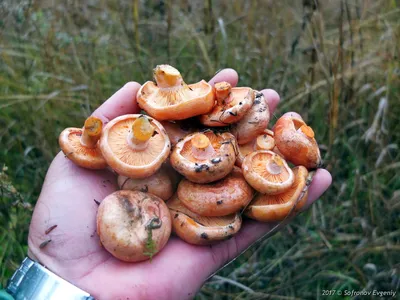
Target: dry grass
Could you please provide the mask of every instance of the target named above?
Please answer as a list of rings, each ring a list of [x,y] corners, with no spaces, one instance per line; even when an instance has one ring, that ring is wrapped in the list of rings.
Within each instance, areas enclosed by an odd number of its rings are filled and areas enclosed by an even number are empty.
[[[0,174],[0,278],[3,285],[25,255],[27,232],[31,211],[40,190],[48,165],[58,150],[57,136],[64,127],[80,124],[91,111],[128,80],[142,82],[151,77],[151,70],[157,63],[169,63],[181,69],[187,82],[211,77],[219,68],[232,67],[239,71],[241,84],[257,88],[270,87],[276,89],[284,100],[276,114],[290,110],[299,111],[315,130],[327,168],[333,173],[334,184],[321,200],[278,235],[254,247],[206,284],[198,295],[197,299],[289,299],[320,298],[322,289],[395,290],[400,286],[400,163],[400,87],[399,83],[400,7],[398,1],[390,0],[262,1],[216,0],[196,1],[171,0],[133,1],[58,1],[20,1],[5,0],[0,3],[0,162],[9,168]]]

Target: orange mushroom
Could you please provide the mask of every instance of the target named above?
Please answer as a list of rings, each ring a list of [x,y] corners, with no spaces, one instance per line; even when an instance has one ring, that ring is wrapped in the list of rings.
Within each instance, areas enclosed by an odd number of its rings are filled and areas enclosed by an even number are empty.
[[[246,216],[261,222],[271,222],[284,220],[291,211],[295,212],[300,210],[304,206],[307,201],[308,195],[308,172],[306,168],[302,166],[298,166],[293,169],[295,179],[293,185],[286,191],[280,194],[274,195],[259,194],[251,203],[247,208],[245,212]]]
[[[254,102],[255,92],[251,88],[245,87],[236,87],[232,88],[228,82],[220,82],[215,84],[214,91],[217,103],[212,111],[204,115],[200,116],[201,123],[207,126],[225,126],[238,121],[243,118]]]
[[[159,123],[161,123],[166,131],[170,139],[172,147],[173,147],[186,136],[191,133],[192,133],[196,130],[190,126],[186,126],[190,124],[186,124],[179,121],[163,121]]]
[[[194,133],[186,137],[175,146],[171,154],[170,161],[174,169],[191,181],[198,183],[209,183],[221,179],[232,171],[236,157],[235,153],[234,138],[230,133],[215,133],[211,130],[207,130],[202,133]]]
[[[67,128],[62,131],[59,137],[59,144],[65,156],[79,166],[90,169],[103,169],[107,167],[107,162],[103,157],[98,145],[98,141],[101,135],[103,124],[101,120],[92,116],[85,120],[83,129],[79,128]]]
[[[151,116],[158,120],[180,120],[207,113],[211,110],[214,104],[214,99],[212,87],[207,82],[203,80],[197,83],[188,85],[184,82],[179,71],[170,65],[159,65],[154,70],[154,76],[156,83],[148,81],[139,89],[137,96],[138,105],[147,112]]]
[[[269,109],[268,104],[262,92],[255,91],[255,99],[252,106],[238,123],[234,124],[232,128],[232,133],[236,138],[239,145],[245,144],[250,142],[263,132],[268,125],[270,118],[270,113]]]
[[[250,142],[242,145],[238,145],[238,153],[237,157],[236,162],[235,164],[240,167],[241,167],[244,159],[249,153],[259,150],[273,150],[275,146],[274,135],[273,131],[266,129],[265,129],[263,133],[258,136],[257,138]]]
[[[296,165],[302,165],[309,169],[319,168],[322,162],[318,145],[314,137],[314,132],[311,127],[308,126],[300,116],[288,114],[286,114],[278,119],[274,127],[276,146],[286,159]]]
[[[205,184],[194,183],[184,179],[179,183],[177,194],[182,203],[191,211],[201,216],[215,217],[220,216],[224,216],[235,213],[247,206],[253,197],[253,190],[243,176],[241,169],[237,167],[234,167],[233,171],[224,178],[216,182]]]
[[[244,160],[242,166],[243,173],[246,180],[252,187],[261,193],[268,194],[279,194],[289,189],[294,181],[294,176],[293,172],[282,157],[272,151],[264,150],[259,150],[247,155]]]
[[[227,216],[219,217],[202,217],[192,212],[183,205],[177,195],[175,195],[167,202],[168,208],[169,206],[172,222],[172,228],[174,233],[187,243],[198,245],[208,245],[219,241],[228,239],[238,232],[241,226],[242,221],[239,213],[235,213]]]
[[[171,217],[167,206],[161,199],[151,194],[135,191],[117,191],[108,196],[100,203],[97,214],[97,231],[101,242],[105,249],[118,259],[128,262],[136,262],[146,260],[157,254],[166,244],[170,236],[171,230]]]
[[[144,178],[150,176],[156,172],[167,158],[170,152],[171,147],[170,142],[165,130],[160,123],[152,118],[143,115],[135,114],[131,114],[118,117],[109,122],[105,127],[100,142],[100,149],[109,166],[119,174],[132,178]]]

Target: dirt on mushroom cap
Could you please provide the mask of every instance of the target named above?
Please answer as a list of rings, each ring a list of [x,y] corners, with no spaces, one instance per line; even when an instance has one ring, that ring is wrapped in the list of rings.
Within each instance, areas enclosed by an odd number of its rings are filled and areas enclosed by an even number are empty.
[[[208,245],[218,241],[225,240],[231,237],[239,231],[242,221],[239,213],[221,217],[202,217],[192,212],[183,205],[176,194],[167,202],[171,215],[173,232],[186,242],[197,245]]]
[[[231,173],[219,181],[207,184],[197,184],[184,179],[179,183],[177,194],[182,203],[193,212],[199,215],[212,217],[228,215],[237,212],[246,207],[253,197],[253,190],[243,176],[242,172],[238,167],[234,167]]]
[[[246,210],[245,214],[251,218],[264,222],[270,222],[283,220],[289,213],[295,204],[294,212],[298,211],[306,204],[308,197],[307,179],[308,173],[307,169],[303,166],[299,166],[292,169],[296,179],[290,189],[280,194],[274,195],[268,195],[260,194],[256,196]]]
[[[129,262],[134,262],[149,259],[148,250],[151,243],[153,255],[157,253],[164,247],[167,242],[171,232],[171,217],[167,206],[161,199],[153,195],[144,193],[137,191],[117,191],[106,197],[100,204],[97,215],[97,229],[102,245],[114,256],[121,260]],[[155,226],[149,234],[149,224],[157,218],[159,226]],[[148,238],[151,237],[151,242]]]
[[[59,143],[62,150],[65,156],[79,166],[90,169],[103,169],[107,167],[107,163],[102,154],[98,146],[94,148],[89,148],[84,146],[81,142],[81,138],[83,130],[79,128],[65,128],[59,137]]]

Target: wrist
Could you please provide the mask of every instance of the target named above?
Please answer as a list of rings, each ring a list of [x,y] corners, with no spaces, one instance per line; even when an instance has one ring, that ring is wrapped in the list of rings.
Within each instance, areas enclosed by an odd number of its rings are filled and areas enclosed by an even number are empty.
[[[89,299],[94,299],[90,294],[73,285],[52,272],[37,262],[27,257],[26,257],[21,265],[10,279],[7,286],[6,291],[12,295],[16,299],[47,299],[51,300],[56,299],[74,299],[78,300]]]

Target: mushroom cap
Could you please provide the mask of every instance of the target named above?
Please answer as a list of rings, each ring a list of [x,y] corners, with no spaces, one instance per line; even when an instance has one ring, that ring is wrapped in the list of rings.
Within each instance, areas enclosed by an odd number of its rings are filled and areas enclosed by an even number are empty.
[[[180,86],[176,86],[163,88],[159,87],[152,81],[148,81],[139,89],[137,96],[138,105],[147,112],[151,116],[159,120],[180,120],[207,113],[211,110],[214,104],[214,98],[212,86],[203,80],[197,83],[188,85],[184,83]]]
[[[253,104],[241,120],[233,126],[232,131],[237,140],[238,144],[245,144],[250,142],[263,132],[268,125],[270,118],[270,113],[268,104],[263,94],[259,91],[255,91],[255,98]]]
[[[133,262],[142,261],[148,259],[153,255],[157,253],[166,245],[171,233],[171,217],[167,206],[164,201],[154,195],[137,191],[128,191],[124,190],[114,192],[105,198],[99,205],[97,216],[97,232],[100,238],[101,243],[112,255],[121,260],[128,262]],[[151,230],[150,225],[159,225],[155,226]]]
[[[200,122],[205,125],[213,127],[222,126],[226,126],[232,123],[234,123],[242,119],[252,106],[255,98],[255,91],[248,87],[235,87],[232,88],[227,100],[224,100],[223,103],[217,103],[214,107],[212,111],[204,115],[200,116]],[[230,101],[226,104],[225,101]]]
[[[317,142],[314,137],[314,133],[311,127],[307,126],[302,118],[294,115],[287,114],[279,118],[274,127],[275,138],[276,146],[286,159],[296,165],[302,165],[309,169],[318,168],[321,164],[321,157]]]
[[[247,155],[244,160],[242,166],[243,173],[246,180],[250,185],[260,193],[269,194],[278,194],[288,190],[294,181],[294,176],[293,172],[283,158],[274,152],[266,150],[258,150]]]
[[[238,232],[241,226],[242,221],[239,213],[232,214],[227,216],[219,217],[203,217],[196,214],[185,207],[176,194],[167,202],[171,215],[173,232],[186,242],[191,244],[200,245],[208,245],[219,241],[228,239]]]
[[[199,133],[194,133],[187,136],[181,141],[177,143],[172,152],[170,157],[170,161],[174,169],[191,181],[198,183],[209,183],[221,179],[232,171],[236,157],[235,153],[234,138],[232,134],[226,132],[224,133],[215,133],[209,130],[202,133],[209,138],[211,144],[215,150],[211,157],[205,160],[200,160],[194,157],[192,151],[192,145],[191,140]]]
[[[176,187],[174,180],[172,172],[177,173],[174,169],[162,166],[158,171],[149,177],[145,178],[139,178],[135,179],[120,175],[118,177],[118,185],[121,190],[133,190],[150,193],[166,201],[175,193]]]
[[[261,222],[270,222],[283,220],[291,211],[295,212],[300,210],[304,206],[307,201],[308,195],[308,172],[306,168],[302,166],[299,166],[292,169],[295,177],[294,182],[290,189],[280,194],[274,195],[269,195],[261,194],[257,195],[247,208],[245,212],[246,216]],[[295,207],[292,211],[293,205]]]
[[[67,128],[62,131],[59,137],[59,144],[61,149],[67,158],[74,162],[78,166],[90,169],[103,169],[107,167],[107,163],[102,154],[98,145],[94,148],[90,148],[85,146],[81,143],[81,137],[83,133],[83,129],[79,128],[74,128],[70,127],[72,128]]]
[[[170,139],[172,147],[173,147],[186,136],[191,133],[192,133],[196,130],[195,129],[187,126],[183,126],[186,125],[180,122],[175,122],[164,121],[160,122],[166,131]]]
[[[275,146],[274,135],[273,131],[269,130],[270,129],[265,129],[263,133],[258,136],[257,137],[257,138],[248,143],[240,145],[238,145],[238,153],[237,158],[235,164],[239,167],[241,167],[244,159],[249,153],[259,150],[272,150]]]
[[[194,183],[184,179],[179,183],[177,194],[182,203],[191,211],[201,216],[215,217],[220,216],[224,216],[235,213],[247,206],[253,197],[253,190],[243,176],[241,169],[235,166],[231,173],[224,178],[216,182],[205,184]]]
[[[100,142],[100,148],[105,159],[110,167],[119,174],[132,178],[144,178],[150,176],[156,172],[167,158],[170,152],[171,147],[169,138],[165,130],[159,122],[149,117],[147,118],[155,128],[156,134],[151,137],[148,141],[147,149],[141,150],[134,150],[130,145],[128,141],[128,137],[132,130],[132,125],[135,120],[144,115],[136,114],[128,114],[116,118],[112,120],[105,126]]]

